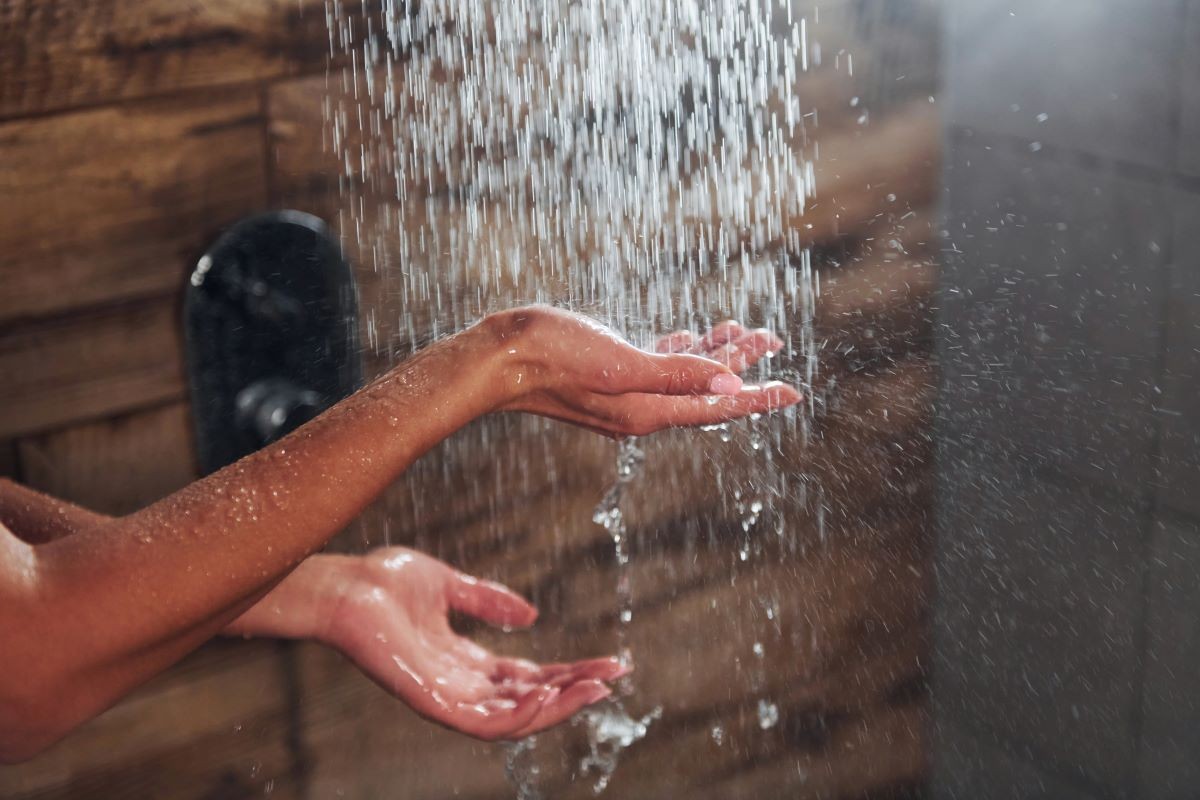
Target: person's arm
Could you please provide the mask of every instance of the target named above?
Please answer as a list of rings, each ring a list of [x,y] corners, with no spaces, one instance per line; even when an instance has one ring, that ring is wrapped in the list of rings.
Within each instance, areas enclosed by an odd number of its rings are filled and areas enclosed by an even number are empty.
[[[506,629],[528,627],[538,616],[530,603],[504,586],[468,576],[427,555],[401,547],[379,549],[365,556],[316,555],[306,560],[270,594],[226,628],[225,634],[318,640],[340,651],[378,684],[431,721],[485,739],[523,737],[564,721],[583,707],[611,694],[605,683],[627,674],[632,667],[611,656],[557,664],[538,664],[524,659],[499,656],[454,632],[448,621],[451,609]]]
[[[279,442],[136,513],[35,546],[0,529],[0,757],[13,761],[35,753],[225,627],[259,596],[339,530],[426,450],[477,416],[496,410],[527,411],[569,421],[614,436],[646,433],[666,426],[706,424],[795,403],[799,395],[787,386],[744,387],[725,365],[686,354],[651,355],[637,350],[589,320],[552,309],[536,308],[503,313],[429,348]],[[700,394],[723,394],[714,404]]]
[[[5,478],[0,478],[0,525],[4,525],[18,538],[31,545],[43,544],[110,521],[110,517],[32,490]]]
[[[523,659],[498,656],[455,633],[447,620],[452,609],[505,628],[527,627],[538,617],[532,605],[504,586],[468,576],[431,557],[405,548],[386,548],[362,556],[313,555],[262,596],[245,605],[245,610],[220,632],[226,636],[309,639],[338,649],[376,682],[429,720],[480,738],[517,738],[560,723],[583,707],[611,694],[605,683],[627,674],[632,667],[612,657],[545,665]],[[44,542],[86,530],[113,518],[0,479],[0,521],[24,541]]]

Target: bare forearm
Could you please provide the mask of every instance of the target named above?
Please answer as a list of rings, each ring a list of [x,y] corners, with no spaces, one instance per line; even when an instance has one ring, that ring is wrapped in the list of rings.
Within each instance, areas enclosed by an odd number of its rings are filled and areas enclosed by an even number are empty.
[[[570,313],[539,307],[504,312],[429,349],[278,443],[129,517],[109,519],[57,536],[45,532],[21,538],[0,527],[0,758],[20,758],[55,739],[238,618],[231,631],[321,638],[311,621],[331,616],[312,604],[335,595],[311,581],[286,582],[287,574],[338,531],[425,451],[472,419],[493,410],[528,412],[563,420],[611,436],[640,435],[673,425],[706,425],[794,404],[801,396],[782,384],[747,387],[720,360],[755,359],[782,344],[765,332],[747,332],[735,323],[722,323],[704,337],[658,354],[641,352],[598,324]],[[300,610],[293,619],[275,619],[269,606],[241,615],[281,580],[279,610]],[[366,656],[378,656],[370,639]],[[374,608],[374,593],[363,597]]]
[[[23,618],[5,644],[4,666],[17,669],[35,694],[56,694],[58,707],[47,714],[62,717],[57,727],[67,728],[110,704],[114,699],[226,627],[307,556],[342,528],[421,454],[471,419],[489,410],[493,376],[479,337],[464,334],[433,347],[270,448],[249,457],[137,513],[32,547],[37,581],[36,600],[17,610]]]
[[[465,354],[453,340],[437,345],[276,444],[190,486],[137,513],[38,548],[39,565],[48,584],[93,595],[92,616],[107,615],[115,602],[124,610],[133,604],[159,608],[159,613],[141,614],[146,627],[137,638],[152,639],[177,628],[181,620],[194,624],[248,596],[264,584],[283,575],[339,531],[425,451],[487,408],[478,353]],[[469,360],[476,371],[465,375],[459,359]]]
[[[0,522],[21,540],[30,544],[43,544],[107,522],[112,518],[40,493],[0,477]]]

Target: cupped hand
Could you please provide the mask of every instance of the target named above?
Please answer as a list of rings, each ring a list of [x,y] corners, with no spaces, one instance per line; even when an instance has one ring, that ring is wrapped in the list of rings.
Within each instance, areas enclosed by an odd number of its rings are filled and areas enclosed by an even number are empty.
[[[604,684],[628,673],[629,668],[614,658],[600,658],[569,663],[543,664],[497,655],[453,631],[447,616],[452,609],[504,628],[530,626],[538,616],[535,607],[503,585],[470,577],[429,556],[403,548],[387,548],[360,558],[339,557],[329,568],[344,571],[337,600],[321,638],[340,650],[371,678],[429,720],[484,740],[517,739],[565,721],[581,708],[607,697],[611,690]]]
[[[682,331],[660,339],[656,354],[640,350],[608,328],[584,316],[548,307],[535,306],[494,314],[485,321],[496,334],[505,362],[505,398],[499,409],[530,412],[579,425],[611,437],[641,435],[669,427],[711,425],[755,413],[763,413],[795,404],[802,398],[797,389],[779,382],[746,386],[736,374],[782,347],[783,342],[765,330],[747,330],[735,321],[722,323],[700,338]]]

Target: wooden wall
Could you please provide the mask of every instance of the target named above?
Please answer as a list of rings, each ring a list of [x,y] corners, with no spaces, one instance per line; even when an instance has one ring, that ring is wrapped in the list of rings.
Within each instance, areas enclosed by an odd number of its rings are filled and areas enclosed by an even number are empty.
[[[919,793],[925,771],[923,735],[928,574],[926,509],[931,501],[928,302],[934,278],[932,222],[939,145],[926,91],[914,90],[865,128],[849,110],[855,81],[813,82],[801,89],[836,111],[823,112],[818,202],[804,222],[827,268],[818,326],[829,341],[821,372],[840,382],[812,447],[795,442],[777,455],[779,468],[810,474],[829,490],[828,544],[818,547],[811,510],[787,505],[792,550],[777,542],[744,566],[735,557],[738,523],[698,472],[665,498],[651,486],[630,499],[637,553],[634,647],[641,661],[635,708],[662,702],[665,716],[626,756],[609,797],[777,797],[909,797]],[[258,209],[290,205],[338,222],[340,166],[322,142],[327,46],[323,0],[218,0],[166,4],[112,0],[17,0],[0,5],[0,459],[0,473],[100,510],[126,512],[175,489],[194,476],[179,338],[179,291],[194,260],[224,226]],[[318,647],[216,641],[38,760],[0,772],[1,797],[327,798],[509,797],[502,748],[480,745],[418,721],[335,655]],[[572,457],[572,473],[505,493],[485,465],[455,463],[449,451],[433,453],[429,470],[369,512],[341,546],[413,541],[470,570],[507,581],[538,599],[548,623],[501,646],[556,657],[612,650],[615,567],[606,533],[590,524],[591,510],[612,471],[612,449],[596,440],[554,427],[554,447]],[[474,490],[455,503],[424,502],[445,485],[429,476],[445,464],[468,473]],[[761,596],[779,597],[800,622],[761,631],[737,622],[755,617]],[[660,463],[691,459],[697,440],[683,433],[654,441],[650,455]],[[547,797],[590,796],[589,785],[565,767],[545,775]],[[779,703],[783,722],[767,735],[759,730],[752,703],[766,692]],[[742,668],[758,635],[769,653],[752,677]],[[568,730],[542,740],[578,762]],[[873,64],[857,41],[862,74]],[[711,730],[727,725],[723,748]]]
[[[319,109],[329,52],[324,0],[214,0],[178,2],[15,0],[0,6],[0,474],[109,514],[131,511],[184,485],[196,475],[183,376],[179,317],[183,283],[194,262],[224,227],[245,215],[289,203],[272,154],[272,97],[297,94]],[[301,797],[304,763],[294,724],[298,681],[291,649],[276,643],[214,642],[49,752],[25,766],[0,769],[0,797],[236,798],[248,796]]]

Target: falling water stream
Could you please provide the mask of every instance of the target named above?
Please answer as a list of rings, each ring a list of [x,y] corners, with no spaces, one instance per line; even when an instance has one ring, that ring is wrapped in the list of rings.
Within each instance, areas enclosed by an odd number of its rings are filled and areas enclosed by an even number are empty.
[[[719,469],[722,447],[750,452],[762,479],[731,480],[724,488],[742,523],[741,561],[753,555],[758,524],[783,489],[767,474],[776,437],[807,435],[818,351],[811,326],[818,290],[802,219],[815,194],[816,114],[794,88],[799,75],[822,65],[821,49],[813,33],[820,20],[795,14],[790,0],[423,0],[418,5],[389,0],[367,11],[326,0],[331,54],[348,65],[332,75],[326,104],[327,144],[341,160],[342,229],[352,253],[368,271],[367,343],[383,365],[400,359],[432,338],[460,329],[491,310],[531,302],[548,302],[592,314],[643,347],[672,329],[702,330],[727,317],[768,328],[786,342],[783,353],[758,367],[750,379],[781,378],[806,389],[810,405],[795,412],[696,434]],[[618,653],[629,660],[634,608],[631,541],[624,500],[638,482],[656,480],[656,467],[632,439],[619,446],[617,476],[592,517],[612,537],[617,574],[614,596]],[[638,715],[627,710],[636,688],[630,675],[613,698],[581,714],[576,723],[586,729],[589,750],[578,767],[599,793],[607,786],[623,750],[645,736],[661,709]],[[535,741],[512,748],[507,769],[520,797],[538,797]]]

